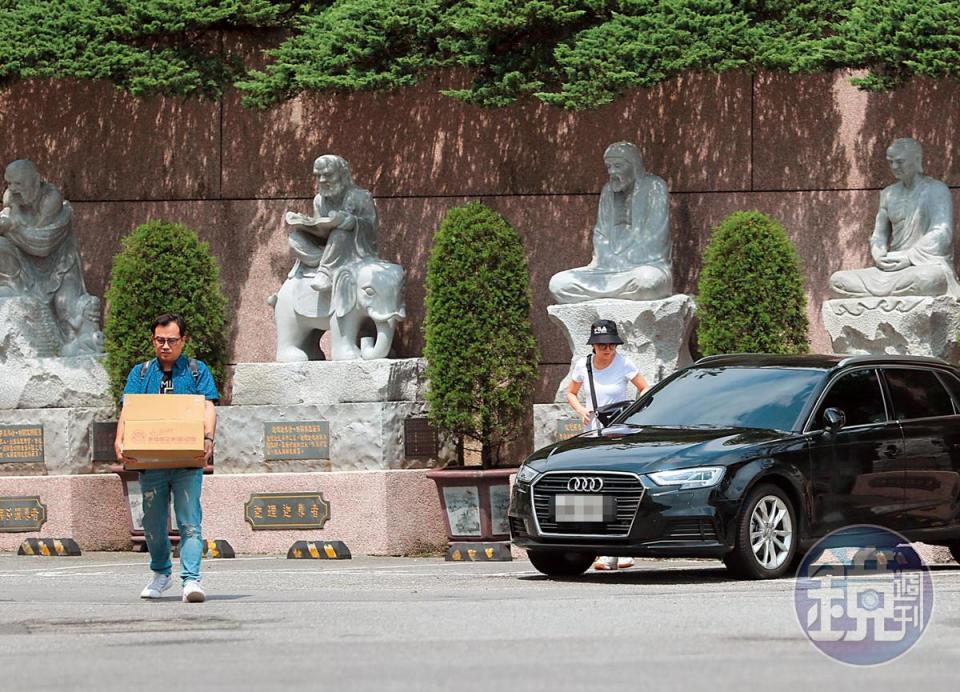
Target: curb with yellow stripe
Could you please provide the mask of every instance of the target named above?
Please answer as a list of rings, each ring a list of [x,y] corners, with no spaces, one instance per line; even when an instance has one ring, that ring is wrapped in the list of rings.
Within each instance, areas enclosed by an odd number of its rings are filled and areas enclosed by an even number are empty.
[[[28,538],[20,545],[17,555],[42,556],[81,556],[81,551],[76,541],[71,538]]]
[[[335,560],[352,558],[350,551],[342,541],[305,541],[301,540],[294,543],[290,548],[287,554],[287,559],[328,559]]]
[[[512,561],[511,547],[509,543],[498,542],[494,543],[452,543],[446,552],[445,561]]]
[[[203,541],[203,547],[202,556],[207,559],[216,558],[236,558],[236,553],[228,541],[221,539],[208,539]],[[179,558],[180,548],[179,544],[173,549],[173,557]]]

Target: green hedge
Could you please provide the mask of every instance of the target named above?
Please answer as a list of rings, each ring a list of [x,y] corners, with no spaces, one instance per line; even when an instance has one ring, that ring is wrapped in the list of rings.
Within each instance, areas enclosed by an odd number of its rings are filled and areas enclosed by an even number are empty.
[[[531,301],[526,257],[520,236],[503,217],[482,204],[472,203],[449,210],[435,235],[426,273],[425,357],[427,361],[429,419],[434,426],[461,439],[466,435],[481,442],[482,465],[489,467],[500,462],[503,443],[519,436],[528,412],[532,389],[537,373],[538,355],[530,321]]]
[[[178,313],[184,318],[189,336],[184,353],[204,361],[210,366],[219,388],[223,386],[227,353],[227,302],[220,285],[218,264],[210,254],[208,244],[200,241],[194,231],[183,225],[161,221],[151,221],[139,227],[122,241],[122,250],[114,259],[110,281],[106,294],[105,347],[107,368],[114,397],[119,401],[130,368],[156,356],[150,340],[149,325],[155,317],[165,312]]]
[[[474,75],[473,82],[445,93],[484,106],[503,106],[528,96],[572,110],[598,107],[637,87],[647,87],[687,70],[721,72],[735,68],[814,72],[848,68],[868,70],[856,83],[871,90],[897,87],[914,75],[945,79],[960,77],[960,3],[933,0],[473,0],[464,3],[447,0],[133,0],[0,0],[0,82],[35,77],[66,77],[109,80],[134,93],[219,94],[226,85],[238,85],[247,105],[266,106],[306,91],[388,89],[416,84],[438,68],[461,68]],[[264,69],[245,73],[241,63],[250,42],[233,38],[258,33],[281,40]],[[228,31],[224,41],[213,31]]]
[[[806,304],[800,260],[783,227],[769,217],[757,211],[735,212],[713,230],[703,260],[698,289],[699,347],[704,355],[740,352],[790,354],[808,352]]]

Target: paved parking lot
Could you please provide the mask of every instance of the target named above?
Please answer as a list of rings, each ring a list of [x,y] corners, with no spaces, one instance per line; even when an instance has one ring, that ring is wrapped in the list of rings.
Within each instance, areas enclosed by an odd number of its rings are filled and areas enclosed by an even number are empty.
[[[960,649],[960,566],[935,567],[936,602],[932,624],[919,644],[898,661],[872,669],[854,668],[828,660],[805,639],[793,611],[793,580],[748,582],[730,581],[718,562],[641,560],[634,569],[617,573],[591,573],[577,580],[549,581],[539,576],[525,560],[508,563],[446,563],[439,559],[362,558],[335,562],[256,557],[205,561],[206,604],[181,604],[178,588],[160,602],[145,602],[136,597],[147,580],[146,556],[126,553],[98,553],[75,558],[37,558],[0,554],[0,687],[4,690],[268,690],[291,689],[370,690],[831,690],[955,689],[956,651]]]

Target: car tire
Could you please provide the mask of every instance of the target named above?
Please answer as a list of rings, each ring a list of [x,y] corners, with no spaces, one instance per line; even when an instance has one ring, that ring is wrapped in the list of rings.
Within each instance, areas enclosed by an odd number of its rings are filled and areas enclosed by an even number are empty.
[[[763,484],[753,489],[744,501],[737,522],[734,549],[723,558],[728,570],[737,577],[747,579],[772,579],[781,577],[796,568],[798,519],[793,503],[785,492],[775,485]]]
[[[593,563],[595,555],[577,552],[542,551],[538,550],[528,550],[528,557],[535,568],[542,573],[550,577],[570,577],[582,575]]]

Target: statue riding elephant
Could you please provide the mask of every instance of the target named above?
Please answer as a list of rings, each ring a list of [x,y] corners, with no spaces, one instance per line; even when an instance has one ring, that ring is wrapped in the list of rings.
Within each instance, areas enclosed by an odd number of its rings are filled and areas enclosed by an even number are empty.
[[[314,278],[294,275],[287,279],[278,292],[267,301],[273,305],[278,337],[276,361],[291,362],[322,359],[318,341],[323,332],[329,331],[332,360],[386,358],[389,352],[397,323],[405,318],[403,298],[403,268],[373,257],[366,257],[337,269],[333,276],[332,290],[319,290]],[[364,335],[372,326],[376,331],[376,338]]]

